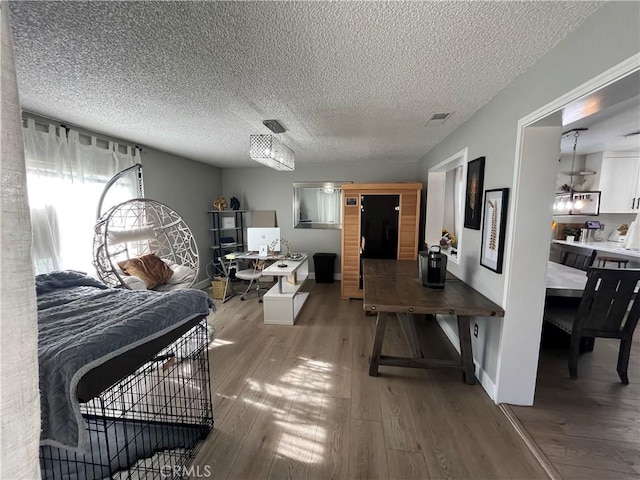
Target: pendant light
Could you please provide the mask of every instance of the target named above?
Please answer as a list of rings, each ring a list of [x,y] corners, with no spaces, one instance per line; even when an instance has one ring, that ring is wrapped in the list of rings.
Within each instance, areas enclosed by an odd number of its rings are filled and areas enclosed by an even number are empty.
[[[576,128],[563,133],[563,136],[573,133],[574,141],[572,150],[571,169],[569,173],[570,179],[568,190],[562,193],[556,194],[553,208],[556,215],[599,215],[600,191],[576,191],[574,187],[574,177],[596,172],[575,172],[575,163],[577,152],[577,143],[581,132],[589,129],[585,128]]]
[[[587,130],[585,129],[574,129],[574,140],[572,157],[570,177],[570,186],[569,190],[570,196],[568,201],[565,206],[567,210],[579,209],[583,208],[583,204],[581,200],[578,207],[578,201],[574,202],[574,193],[573,182],[575,173],[574,172],[577,144],[578,138],[580,134],[580,130]]]

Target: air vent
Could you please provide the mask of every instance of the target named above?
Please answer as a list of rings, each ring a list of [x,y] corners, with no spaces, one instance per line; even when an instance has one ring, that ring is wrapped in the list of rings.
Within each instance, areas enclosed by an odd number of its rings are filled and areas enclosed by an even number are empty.
[[[264,120],[263,123],[266,127],[270,129],[273,133],[277,134],[285,132],[285,128],[281,126],[277,120]]]
[[[434,126],[441,125],[446,122],[446,121],[452,114],[452,112],[447,112],[445,113],[435,113],[431,116],[426,125],[429,126]]]
[[[622,136],[626,137],[625,138],[633,136],[640,135],[640,130],[636,130],[636,131],[631,132]]]

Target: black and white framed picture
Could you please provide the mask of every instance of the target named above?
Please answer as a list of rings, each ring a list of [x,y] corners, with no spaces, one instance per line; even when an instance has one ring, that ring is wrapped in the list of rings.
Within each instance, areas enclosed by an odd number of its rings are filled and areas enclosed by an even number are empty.
[[[485,267],[497,273],[502,273],[506,224],[509,188],[506,188],[486,190],[485,194],[483,208],[483,212],[481,250],[480,264]]]
[[[480,230],[482,210],[482,200],[484,173],[485,157],[480,157],[468,163],[465,202],[464,227],[477,230]]]

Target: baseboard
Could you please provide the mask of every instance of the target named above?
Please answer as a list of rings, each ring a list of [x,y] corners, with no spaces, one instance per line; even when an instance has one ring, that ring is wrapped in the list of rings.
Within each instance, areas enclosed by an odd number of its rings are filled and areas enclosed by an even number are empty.
[[[211,288],[211,280],[209,279],[205,279],[195,284],[190,288],[204,290],[208,288]]]
[[[334,274],[334,281],[341,281],[342,277],[341,273],[337,273],[339,274]],[[315,280],[315,272],[311,272],[310,271],[308,279]]]
[[[493,381],[474,358],[475,375],[480,384],[494,402],[496,397],[496,387]],[[445,335],[458,353],[460,353],[459,340],[458,334],[451,324],[445,321],[437,315],[435,317],[438,324]]]
[[[548,475],[551,480],[561,480],[563,478],[537,444],[526,430],[512,409],[510,405],[504,404],[499,404],[500,408],[516,431],[523,440],[533,455]]]

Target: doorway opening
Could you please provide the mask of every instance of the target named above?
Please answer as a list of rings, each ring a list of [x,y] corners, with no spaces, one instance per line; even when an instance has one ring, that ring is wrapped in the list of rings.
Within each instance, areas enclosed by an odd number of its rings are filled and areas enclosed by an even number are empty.
[[[547,258],[538,245],[549,243],[556,170],[562,131],[562,114],[564,108],[580,99],[620,80],[640,70],[640,54],[632,57],[520,120],[517,129],[516,158],[514,172],[513,207],[510,212],[509,221],[512,239],[505,255],[508,260],[505,275],[505,309],[512,318],[518,318],[519,322],[504,322],[501,338],[502,347],[498,361],[498,379],[495,399],[496,403],[533,404],[539,355],[539,342],[542,325]],[[556,167],[550,167],[549,161],[554,163]]]

